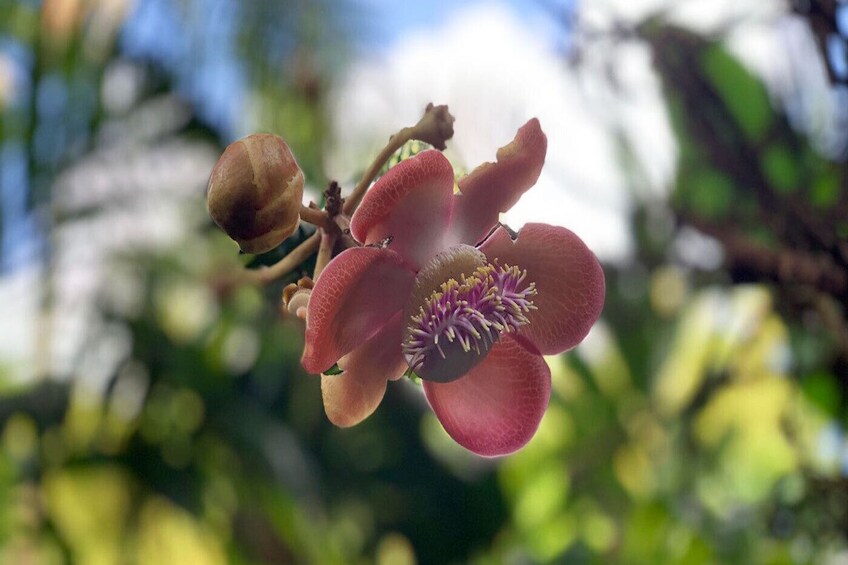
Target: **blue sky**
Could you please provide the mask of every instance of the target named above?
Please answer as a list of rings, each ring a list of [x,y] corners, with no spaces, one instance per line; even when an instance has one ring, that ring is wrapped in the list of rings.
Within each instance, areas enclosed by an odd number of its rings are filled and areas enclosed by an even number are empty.
[[[554,40],[555,28],[552,21],[551,14],[558,11],[565,11],[574,5],[575,0],[488,0],[466,1],[436,0],[400,3],[395,0],[361,0],[356,4],[364,10],[373,12],[376,16],[373,22],[377,35],[373,46],[377,48],[389,47],[404,34],[422,29],[439,27],[456,12],[474,4],[496,4],[507,6],[526,23],[536,28],[542,27],[544,33],[551,34]]]
[[[234,124],[238,117],[239,102],[245,94],[245,82],[239,62],[233,55],[234,50],[232,32],[225,15],[228,0],[211,0],[186,4],[193,9],[189,17],[215,37],[215,41],[205,41],[202,47],[209,52],[198,53],[180,31],[180,25],[173,13],[173,3],[169,0],[147,0],[139,3],[129,19],[122,35],[122,48],[130,55],[152,57],[172,67],[178,79],[177,88],[190,97],[203,117],[221,131],[226,139],[234,139],[242,134]],[[435,0],[403,3],[387,0],[359,0],[351,3],[357,18],[362,18],[366,24],[353,29],[358,50],[364,55],[378,55],[391,49],[406,34],[435,29],[442,26],[458,12],[474,5],[488,5],[505,6],[529,27],[547,37],[554,49],[564,49],[565,41],[561,26],[552,15],[573,6],[575,0],[481,0],[465,1]]]

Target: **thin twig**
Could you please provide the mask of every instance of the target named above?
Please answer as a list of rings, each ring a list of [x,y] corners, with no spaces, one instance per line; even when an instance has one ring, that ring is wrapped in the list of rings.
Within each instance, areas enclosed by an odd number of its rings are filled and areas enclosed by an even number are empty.
[[[829,254],[809,252],[788,247],[770,248],[751,239],[746,235],[730,226],[718,225],[691,213],[678,212],[679,217],[686,223],[721,242],[726,254],[726,264],[732,275],[741,279],[805,285],[837,299],[844,298],[848,292],[848,273],[833,261]]]
[[[320,228],[325,228],[329,227],[329,218],[327,213],[317,208],[314,208],[301,205],[300,213],[300,217],[302,220],[312,224]]]
[[[350,215],[355,211],[371,183],[379,172],[386,161],[391,157],[393,153],[399,149],[407,142],[413,138],[414,132],[414,127],[405,127],[391,137],[388,143],[377,156],[366,171],[361,179],[352,192],[346,199],[343,208],[345,214]]]
[[[337,240],[340,233],[338,229],[330,230],[320,229],[320,242],[314,272],[312,279],[317,281],[321,273],[333,257],[333,251]]]
[[[391,137],[386,145],[373,161],[351,194],[346,198],[343,208],[343,213],[349,216],[355,211],[365,194],[368,188],[387,160],[407,142],[413,139],[429,143],[441,151],[445,148],[445,141],[453,136],[453,125],[454,119],[445,105],[435,106],[431,103],[426,107],[423,118],[414,126],[404,128]]]
[[[261,285],[267,284],[284,276],[292,272],[312,255],[318,249],[321,237],[320,231],[315,233],[299,245],[287,255],[278,262],[270,266],[255,270],[246,270],[243,275],[245,282]]]

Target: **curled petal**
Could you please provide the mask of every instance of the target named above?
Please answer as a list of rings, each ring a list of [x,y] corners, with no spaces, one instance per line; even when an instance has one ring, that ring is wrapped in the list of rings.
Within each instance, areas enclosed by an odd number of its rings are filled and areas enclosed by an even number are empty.
[[[449,435],[466,449],[483,456],[496,456],[509,454],[523,447],[532,437],[537,429],[550,398],[550,371],[542,356],[533,352],[511,337],[505,335],[492,349],[486,358],[461,379],[446,383],[424,381],[423,386],[426,397],[437,417]]]
[[[401,377],[407,366],[401,351],[401,338],[402,318],[399,312],[391,321],[369,340],[340,359],[338,363],[343,373],[339,375],[321,375],[321,388],[325,410],[330,421],[340,427],[349,427],[357,424],[372,414],[380,403],[385,393],[387,380],[392,380]]]
[[[480,247],[489,260],[516,266],[527,270],[527,280],[536,283],[537,295],[532,298],[537,308],[528,314],[529,324],[519,330],[543,355],[555,354],[572,348],[582,341],[600,315],[603,307],[605,291],[604,275],[598,260],[578,236],[566,228],[544,224],[527,224],[520,231],[515,242],[503,227],[499,227]]]
[[[310,296],[306,319],[305,345],[302,360],[303,367],[309,372],[318,374],[326,371],[344,355],[365,342],[380,330],[404,305],[414,281],[414,273],[403,266],[403,259],[396,253],[388,249],[370,248],[352,248],[343,252],[331,261],[321,274]]]
[[[391,238],[390,249],[400,253],[415,270],[442,247],[442,243],[449,219],[454,182],[453,169],[448,160],[438,151],[428,150],[406,160],[391,168],[366,194],[361,204],[352,217],[350,226],[352,234],[357,240],[366,244],[379,243]]]
[[[537,182],[546,156],[547,139],[540,126],[538,119],[533,118],[520,128],[512,142],[498,150],[496,163],[484,163],[458,181],[460,193],[454,196],[451,231],[451,242],[475,244],[485,237],[498,221],[500,213],[508,211],[519,199],[521,195]]]

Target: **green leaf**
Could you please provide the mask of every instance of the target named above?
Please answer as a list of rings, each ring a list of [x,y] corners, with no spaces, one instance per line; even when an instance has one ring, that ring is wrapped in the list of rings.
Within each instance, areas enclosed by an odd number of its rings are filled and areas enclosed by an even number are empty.
[[[811,189],[810,198],[813,205],[818,208],[828,208],[835,204],[840,194],[840,188],[838,175],[833,174],[825,174],[817,177],[813,182]]]
[[[334,364],[331,368],[326,371],[322,372],[323,375],[332,376],[343,374],[345,372],[337,365],[339,364]]]
[[[823,372],[819,372],[807,376],[801,380],[801,387],[804,394],[811,402],[830,415],[835,415],[838,411],[840,400],[840,393],[838,384],[834,376],[828,373]]]
[[[724,103],[750,139],[755,140],[761,139],[770,125],[773,113],[767,91],[763,84],[721,45],[715,44],[706,50],[703,59],[704,72],[719,93]]]
[[[778,192],[786,194],[796,191],[801,181],[801,176],[798,164],[792,152],[784,146],[780,145],[768,147],[762,159],[763,169],[769,182]]]
[[[421,378],[421,377],[416,374],[411,367],[407,369],[407,370],[403,375],[403,376],[408,378],[413,382],[416,384],[420,384],[422,379]]]
[[[686,203],[703,216],[710,218],[717,218],[727,213],[733,199],[733,183],[727,176],[713,169],[703,169],[691,175],[681,186]]]
[[[432,146],[418,140],[411,140],[407,142],[390,157],[380,171],[379,176],[381,176],[386,173],[389,169],[403,161],[424,151],[432,148]]]

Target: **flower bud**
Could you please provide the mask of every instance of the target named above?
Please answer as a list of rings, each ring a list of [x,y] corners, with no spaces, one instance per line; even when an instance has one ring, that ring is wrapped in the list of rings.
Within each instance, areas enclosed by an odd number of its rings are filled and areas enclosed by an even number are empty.
[[[314,284],[311,278],[307,277],[302,277],[296,284],[292,283],[288,285],[283,289],[282,302],[283,310],[295,315],[300,319],[305,320],[309,300]]]
[[[213,168],[207,189],[207,200],[209,212],[213,220],[247,253],[261,253],[273,249],[294,232],[298,225],[303,192],[304,177],[288,146],[282,138],[271,134],[254,134],[232,143],[226,149]]]

